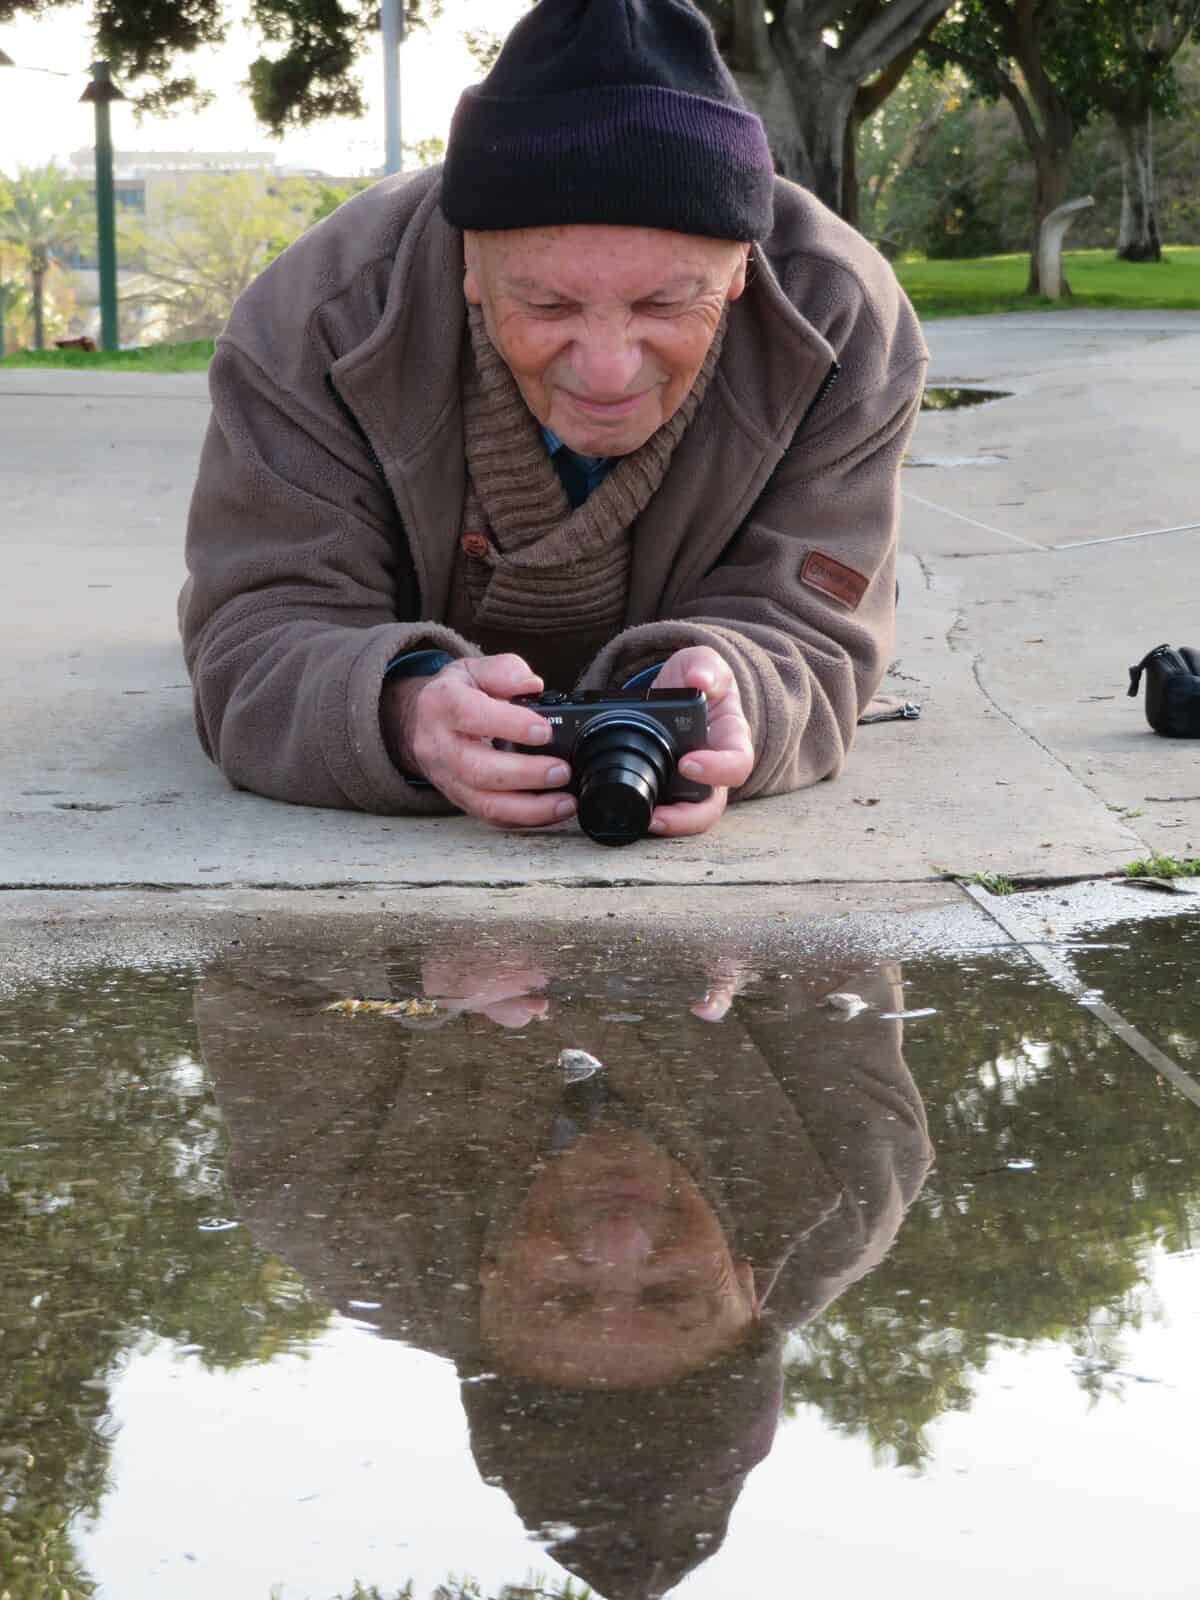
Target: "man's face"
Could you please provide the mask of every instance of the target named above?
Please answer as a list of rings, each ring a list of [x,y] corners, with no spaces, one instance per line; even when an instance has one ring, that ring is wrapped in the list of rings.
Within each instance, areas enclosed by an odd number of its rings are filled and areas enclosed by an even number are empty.
[[[481,1333],[490,1358],[508,1374],[571,1387],[640,1388],[663,1384],[701,1367],[733,1347],[757,1318],[752,1269],[747,1263],[735,1264],[717,1218],[685,1170],[644,1136],[618,1126],[586,1133],[569,1151],[548,1161],[537,1174],[514,1219],[481,1268]]]
[[[626,455],[638,449],[674,414],[694,384],[717,330],[725,305],[744,293],[749,246],[646,228],[574,225],[466,235],[466,298],[483,310],[489,337],[509,367],[531,413],[576,452],[591,456]]]

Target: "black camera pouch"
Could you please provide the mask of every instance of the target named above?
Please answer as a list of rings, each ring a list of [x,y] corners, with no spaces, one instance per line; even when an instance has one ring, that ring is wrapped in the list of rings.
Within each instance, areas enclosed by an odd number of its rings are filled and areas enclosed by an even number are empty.
[[[1187,647],[1174,648],[1164,644],[1147,654],[1140,663],[1130,668],[1129,698],[1137,698],[1143,673],[1146,681],[1145,712],[1151,728],[1162,736],[1176,738],[1200,738],[1200,650]]]

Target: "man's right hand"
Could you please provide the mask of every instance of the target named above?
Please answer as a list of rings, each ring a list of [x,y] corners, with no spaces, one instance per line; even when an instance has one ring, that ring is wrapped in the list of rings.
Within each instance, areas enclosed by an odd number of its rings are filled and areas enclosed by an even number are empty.
[[[572,816],[577,806],[570,794],[554,793],[569,781],[570,768],[561,760],[494,750],[488,740],[504,740],[523,745],[545,745],[553,737],[550,724],[529,709],[511,704],[512,697],[540,693],[544,684],[521,658],[511,654],[463,659],[452,663],[431,677],[392,680],[384,686],[380,719],[390,757],[402,773],[424,778],[459,809],[497,827],[538,827]]]

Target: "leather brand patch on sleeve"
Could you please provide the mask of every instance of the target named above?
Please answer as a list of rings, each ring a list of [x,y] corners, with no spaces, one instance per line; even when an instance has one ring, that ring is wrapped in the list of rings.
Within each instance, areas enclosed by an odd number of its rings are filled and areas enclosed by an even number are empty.
[[[800,574],[801,581],[810,587],[845,605],[851,610],[857,609],[869,585],[869,579],[851,567],[815,549],[809,553],[803,563]]]

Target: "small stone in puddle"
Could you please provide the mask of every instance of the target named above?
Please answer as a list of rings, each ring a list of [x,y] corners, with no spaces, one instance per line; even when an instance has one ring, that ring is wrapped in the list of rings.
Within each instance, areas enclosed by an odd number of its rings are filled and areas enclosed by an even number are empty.
[[[583,1081],[603,1070],[602,1062],[587,1052],[576,1049],[565,1049],[559,1054],[558,1065],[567,1082]]]
[[[863,1010],[869,1008],[867,1002],[863,1000],[861,996],[848,992],[837,992],[829,995],[822,1001],[822,1005],[849,1020]]]

